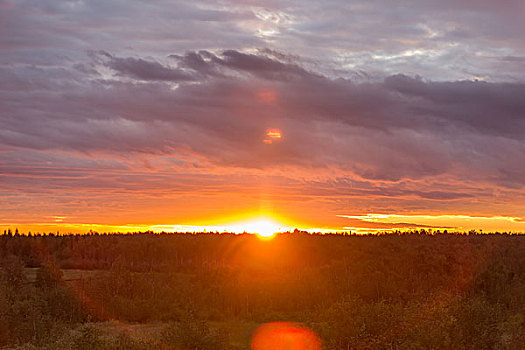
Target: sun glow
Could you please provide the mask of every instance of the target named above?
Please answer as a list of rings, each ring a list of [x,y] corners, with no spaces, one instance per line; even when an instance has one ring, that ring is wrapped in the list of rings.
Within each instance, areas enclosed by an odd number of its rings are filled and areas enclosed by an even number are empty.
[[[265,219],[262,219],[246,223],[245,230],[248,232],[256,233],[260,238],[270,239],[274,237],[277,232],[282,231],[278,224],[269,220]]]
[[[274,219],[263,216],[264,217],[258,217],[230,224],[226,226],[227,231],[240,233],[244,232],[256,234],[259,238],[264,239],[270,239],[274,237],[276,233],[286,231],[291,229],[290,226],[281,223],[274,220]]]
[[[98,232],[144,232],[149,231],[157,233],[166,232],[191,232],[195,233],[202,232],[231,233],[239,234],[246,233],[255,234],[262,239],[271,239],[276,233],[281,232],[293,231],[295,227],[302,227],[297,223],[281,217],[272,212],[268,213],[257,213],[249,212],[220,218],[221,217],[214,218],[210,221],[198,222],[192,222],[177,224],[169,224],[165,223],[156,225],[140,224],[109,225],[98,223],[82,223],[68,222],[69,218],[55,216],[49,217],[48,222],[37,223],[29,225],[20,225],[16,223],[4,222],[0,222],[0,226],[4,226],[21,229],[24,232],[58,232],[87,233],[91,231]]]

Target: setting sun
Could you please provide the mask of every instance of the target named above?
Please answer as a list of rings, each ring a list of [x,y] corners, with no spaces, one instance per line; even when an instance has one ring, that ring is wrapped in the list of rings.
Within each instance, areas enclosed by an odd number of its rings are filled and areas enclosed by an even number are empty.
[[[271,218],[265,217],[259,217],[257,218],[249,219],[247,220],[230,224],[225,227],[227,231],[241,233],[241,232],[254,233],[259,237],[263,239],[270,239],[274,237],[276,233],[292,229],[290,227],[275,220]]]
[[[269,220],[263,219],[248,223],[247,222],[246,227],[247,231],[251,232],[256,233],[259,237],[267,239],[273,238],[276,233],[280,231],[280,227],[275,223]]]

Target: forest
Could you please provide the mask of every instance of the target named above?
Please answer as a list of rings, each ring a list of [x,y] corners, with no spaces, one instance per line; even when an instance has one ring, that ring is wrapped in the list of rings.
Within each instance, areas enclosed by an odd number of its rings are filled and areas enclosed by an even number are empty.
[[[248,349],[253,332],[261,325],[270,322],[294,322],[316,333],[324,349],[523,349],[525,342],[525,236],[506,234],[460,234],[420,231],[373,235],[310,234],[296,230],[276,235],[275,239],[264,241],[252,234],[184,233],[87,234],[81,235],[3,233],[0,237],[0,349]]]

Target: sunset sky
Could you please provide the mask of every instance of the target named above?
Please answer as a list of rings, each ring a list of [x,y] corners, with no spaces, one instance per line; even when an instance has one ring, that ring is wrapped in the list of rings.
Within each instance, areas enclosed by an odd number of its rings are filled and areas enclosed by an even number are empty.
[[[241,230],[259,219],[280,229],[349,230],[360,232],[394,229],[441,228],[462,231],[471,229],[525,231],[525,2],[521,0],[495,1],[490,0],[254,1],[174,1],[96,0],[90,1],[0,0],[0,229],[64,232],[158,230]]]

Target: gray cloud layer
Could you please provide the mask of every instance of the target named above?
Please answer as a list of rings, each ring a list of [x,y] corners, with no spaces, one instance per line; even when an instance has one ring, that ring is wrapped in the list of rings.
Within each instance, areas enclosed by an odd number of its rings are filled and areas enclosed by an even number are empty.
[[[278,164],[338,168],[354,172],[365,178],[395,180],[456,172],[460,175],[474,170],[485,179],[523,183],[522,164],[510,165],[501,155],[511,155],[518,161],[523,155],[525,85],[516,83],[490,83],[477,81],[436,82],[400,75],[386,77],[383,82],[357,83],[344,79],[333,79],[307,70],[298,62],[282,61],[264,54],[250,54],[227,49],[219,54],[203,51],[171,56],[174,63],[170,66],[142,58],[118,57],[105,53],[97,54],[87,70],[19,68],[2,70],[4,112],[2,138],[5,145],[38,149],[69,149],[85,152],[96,151],[170,153],[183,148],[219,164],[240,167],[261,167]],[[286,140],[270,149],[262,141],[266,128],[281,128]],[[277,100],[269,102],[257,98],[262,91],[271,91]]]

